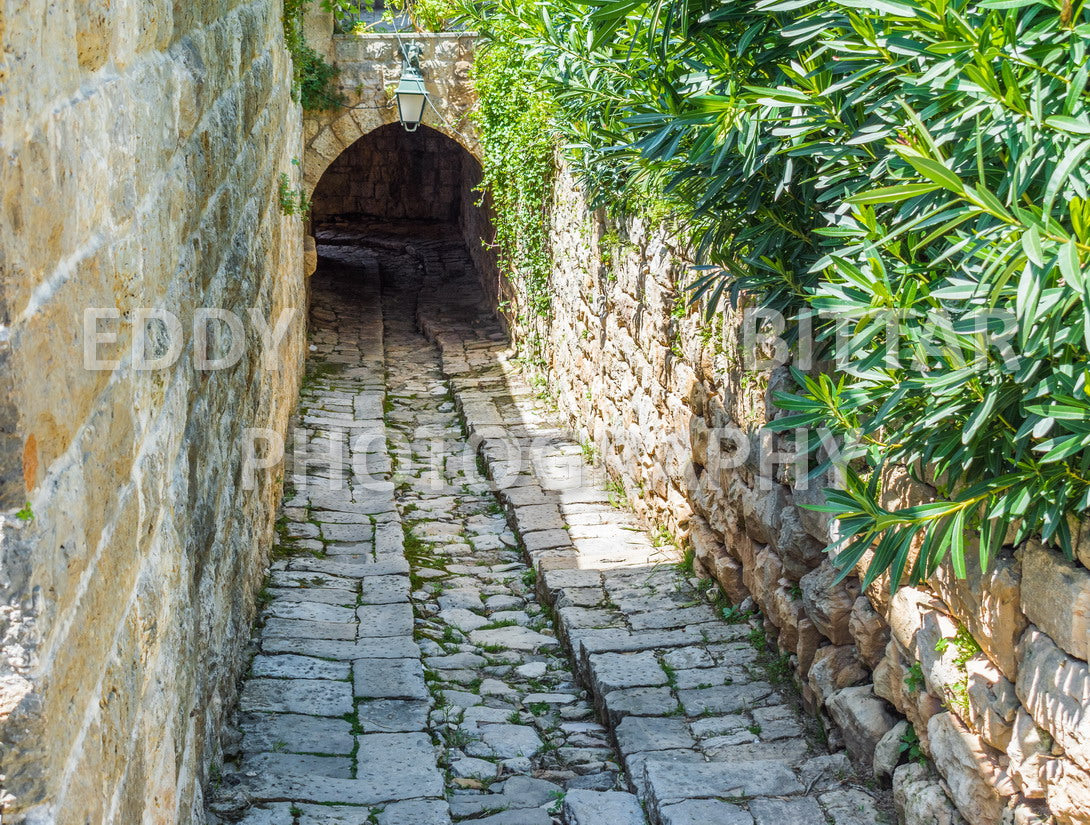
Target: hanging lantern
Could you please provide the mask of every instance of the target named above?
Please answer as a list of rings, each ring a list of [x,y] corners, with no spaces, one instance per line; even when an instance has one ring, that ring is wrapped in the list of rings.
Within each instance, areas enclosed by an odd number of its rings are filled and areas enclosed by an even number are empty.
[[[428,96],[423,77],[418,64],[421,47],[414,42],[403,47],[403,62],[400,82],[395,92],[400,122],[409,133],[415,131],[422,120]]]

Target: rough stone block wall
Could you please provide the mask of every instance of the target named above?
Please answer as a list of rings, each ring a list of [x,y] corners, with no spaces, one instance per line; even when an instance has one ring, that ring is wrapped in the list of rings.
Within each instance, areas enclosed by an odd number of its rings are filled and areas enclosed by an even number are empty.
[[[560,169],[552,226],[556,268],[552,279],[553,317],[531,329],[515,327],[516,337],[546,340],[549,385],[572,424],[623,486],[633,507],[651,528],[664,527],[694,549],[697,574],[716,579],[735,606],[752,599],[793,666],[805,701],[826,719],[860,768],[893,783],[901,818],[913,825],[1090,822],[1090,668],[1087,663],[1090,541],[1083,537],[1076,564],[1034,545],[1005,551],[986,575],[974,570],[964,582],[942,573],[927,588],[903,589],[891,598],[884,579],[863,594],[855,577],[834,585],[835,571],[823,551],[830,538],[827,518],[801,506],[821,500],[822,481],[804,486],[782,440],[761,435],[761,425],[779,414],[770,392],[790,380],[785,369],[747,370],[745,358],[755,347],[744,339],[738,312],[711,326],[686,307],[683,286],[691,280],[683,249],[671,238],[633,221],[612,226],[590,211],[566,168]],[[896,471],[887,483],[888,504],[918,502],[932,491]],[[931,762],[897,766],[908,719]],[[507,282],[503,288],[518,302],[518,289]]]
[[[396,220],[429,220],[454,224],[459,222],[462,202],[463,160],[469,158],[463,150],[448,137],[426,126],[420,126],[414,133],[407,132],[398,122],[379,127],[359,139],[341,154],[326,170],[314,192],[312,217],[318,222],[337,215]]]
[[[224,705],[230,702],[270,539],[279,483],[274,471],[258,475],[256,489],[244,490],[241,469],[248,426],[284,431],[297,388],[303,343],[302,223],[280,214],[279,173],[300,176],[291,159],[301,156],[301,119],[290,93],[291,70],[276,0],[125,0],[85,2],[24,1],[5,4],[0,30],[2,99],[0,188],[4,217],[0,230],[3,383],[0,427],[5,509],[29,504],[34,520],[5,517],[0,551],[0,812],[4,823],[187,823],[201,819],[201,784]],[[239,362],[218,372],[195,368],[192,320],[197,307],[227,308],[243,314],[246,341]],[[140,307],[170,310],[181,322],[181,355],[163,369],[134,370],[132,340]],[[120,361],[114,369],[90,370],[84,363],[84,309],[113,308],[121,317],[97,326],[116,340],[98,345],[97,357]],[[286,307],[299,311],[277,351],[279,370],[267,370],[249,308],[274,321]],[[150,323],[148,355],[159,355],[172,340]],[[221,354],[225,338],[217,327],[210,354]]]
[[[495,237],[491,199],[479,190],[482,174],[481,166],[477,158],[468,155],[462,165],[459,212],[459,226],[461,234],[482,285],[488,306],[498,307],[504,291],[504,284],[497,263],[493,245]]]

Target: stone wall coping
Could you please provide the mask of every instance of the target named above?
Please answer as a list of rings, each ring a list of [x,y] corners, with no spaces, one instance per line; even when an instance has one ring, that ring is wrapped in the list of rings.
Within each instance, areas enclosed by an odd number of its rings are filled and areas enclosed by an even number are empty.
[[[459,39],[468,37],[477,38],[480,33],[470,30],[464,31],[436,32],[372,32],[360,34],[350,34],[336,33],[332,35],[333,39],[338,42],[343,42],[355,40],[371,41],[391,39],[400,40],[432,40]]]

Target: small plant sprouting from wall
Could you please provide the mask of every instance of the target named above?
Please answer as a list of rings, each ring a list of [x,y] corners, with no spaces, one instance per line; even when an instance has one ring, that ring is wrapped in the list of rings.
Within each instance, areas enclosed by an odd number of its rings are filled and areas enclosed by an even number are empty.
[[[912,693],[917,693],[925,688],[925,681],[922,670],[922,665],[918,662],[914,662],[908,669],[905,674],[903,681],[905,688]]]
[[[935,646],[935,652],[944,653],[952,648],[957,652],[954,658],[954,664],[960,675],[958,681],[949,685],[944,685],[947,705],[960,711],[963,716],[967,714],[969,709],[968,692],[968,678],[966,667],[968,661],[981,652],[981,647],[965,626],[959,625],[958,630],[954,637],[939,639]]]
[[[914,728],[910,724],[900,738],[899,743],[899,752],[902,757],[906,758],[911,762],[919,764],[927,764],[927,757],[923,750],[918,736]]]
[[[303,18],[305,10],[312,0],[284,0],[283,25],[285,44],[292,57],[293,71],[293,95],[306,111],[320,111],[336,108],[344,104],[344,98],[335,85],[338,69],[326,61],[323,56],[306,43],[303,31]],[[356,6],[341,0],[323,0],[323,7],[336,13],[343,13],[348,6]]]
[[[279,181],[278,194],[280,211],[285,216],[293,216],[305,220],[309,215],[311,208],[311,201],[303,188],[293,188],[288,173],[281,173]]]

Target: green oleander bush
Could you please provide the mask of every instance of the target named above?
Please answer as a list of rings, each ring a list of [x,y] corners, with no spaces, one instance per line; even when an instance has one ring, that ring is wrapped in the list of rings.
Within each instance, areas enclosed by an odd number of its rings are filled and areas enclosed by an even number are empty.
[[[1090,120],[1087,53],[1090,12],[1074,0],[662,0],[653,3],[629,0],[499,0],[467,6],[469,25],[485,33],[479,77],[487,185],[501,214],[513,203],[527,205],[500,241],[501,256],[513,264],[525,245],[543,305],[548,298],[548,245],[521,222],[541,219],[548,179],[528,174],[527,146],[544,169],[552,141],[560,146],[595,202],[630,211],[662,203],[688,239],[698,266],[691,295],[710,315],[743,294],[794,322],[811,319],[825,355],[839,358],[833,374],[795,372],[799,391],[777,395],[790,413],[773,427],[802,434],[816,477],[833,462],[821,447],[835,442],[844,484],[827,492],[826,510],[839,520],[841,538],[833,548],[846,574],[872,549],[866,580],[889,571],[891,587],[921,581],[946,562],[963,577],[970,553],[985,568],[1003,543],[1036,536],[1072,557],[1071,519],[1090,509],[1090,408],[1086,362],[1090,346]],[[892,466],[902,464],[936,489],[933,502],[883,507],[882,484]],[[531,110],[540,114],[539,126],[512,142]]]

